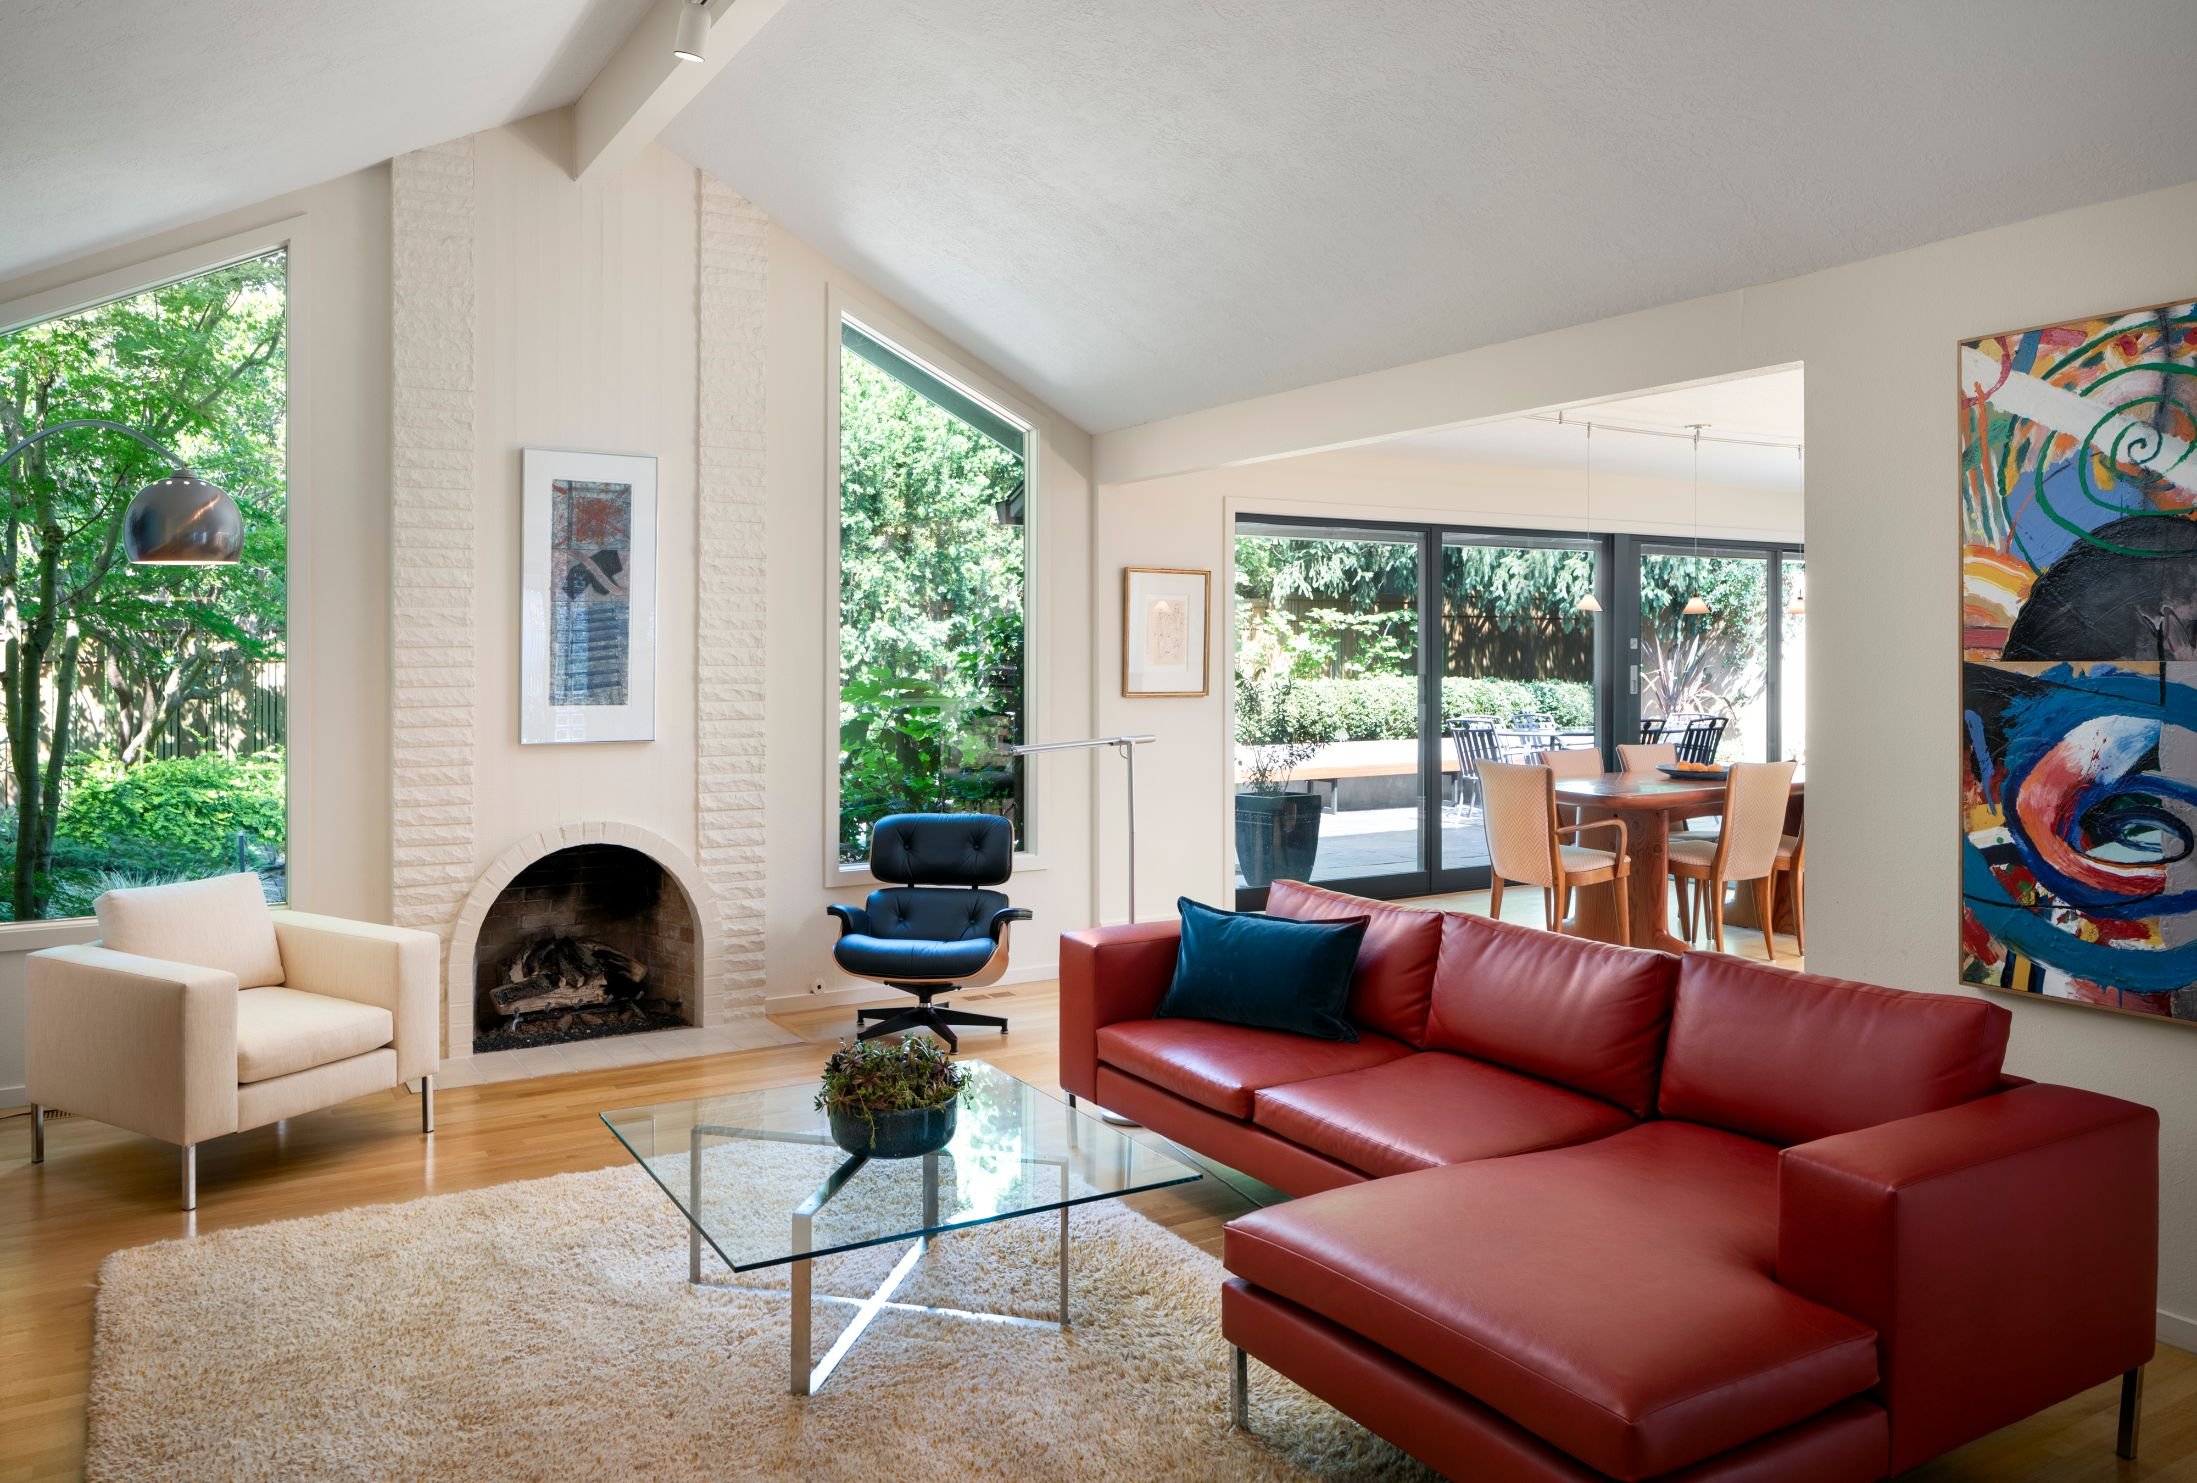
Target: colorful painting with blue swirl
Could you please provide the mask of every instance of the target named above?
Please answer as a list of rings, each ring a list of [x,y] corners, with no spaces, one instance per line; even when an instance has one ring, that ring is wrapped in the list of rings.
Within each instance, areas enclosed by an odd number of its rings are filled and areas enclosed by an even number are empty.
[[[2197,455],[2197,303],[2185,302],[1970,341],[1960,347],[1960,465],[1963,523],[1962,980],[1983,986],[2197,1025]]]

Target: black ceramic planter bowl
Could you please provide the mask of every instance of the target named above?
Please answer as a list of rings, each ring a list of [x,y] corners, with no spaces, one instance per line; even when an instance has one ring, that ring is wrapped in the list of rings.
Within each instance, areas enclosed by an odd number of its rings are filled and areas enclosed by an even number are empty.
[[[958,1099],[937,1107],[876,1112],[868,1120],[859,1112],[834,1108],[828,1114],[833,1141],[849,1154],[888,1159],[913,1157],[935,1152],[949,1144],[956,1129]]]
[[[1235,795],[1235,824],[1238,868],[1249,888],[1263,888],[1278,879],[1310,880],[1315,865],[1324,801],[1315,793],[1264,794],[1240,792]]]

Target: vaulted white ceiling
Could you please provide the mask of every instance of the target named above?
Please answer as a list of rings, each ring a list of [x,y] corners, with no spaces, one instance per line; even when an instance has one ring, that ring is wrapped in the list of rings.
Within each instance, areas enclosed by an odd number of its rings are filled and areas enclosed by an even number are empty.
[[[298,3],[294,0],[0,0],[0,279],[326,180],[404,152],[572,102],[652,0],[359,0],[346,4]]]
[[[793,0],[670,129],[666,140],[807,240],[1094,432],[1805,271],[2197,177],[2185,142],[2197,135],[2197,4],[2177,0],[1296,0]]]
[[[2197,132],[2197,4],[2175,0],[1190,0],[790,0],[665,135],[670,145],[1080,424],[1098,431],[1807,270],[2197,177],[2183,142]],[[578,94],[651,0],[0,0],[0,279],[563,103]]]

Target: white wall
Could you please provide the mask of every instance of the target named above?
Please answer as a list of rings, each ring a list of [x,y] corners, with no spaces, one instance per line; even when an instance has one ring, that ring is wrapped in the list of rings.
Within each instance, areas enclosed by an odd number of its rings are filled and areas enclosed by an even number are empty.
[[[1101,634],[1119,627],[1106,575],[1124,561],[1222,567],[1221,523],[1133,482],[1772,365],[1805,363],[1808,461],[1811,969],[1915,989],[1957,992],[1958,552],[1955,522],[1954,345],[1965,337],[2189,296],[2197,287],[2187,244],[2197,233],[2197,184],[2066,213],[1816,274],[1108,434],[1096,439]],[[2161,1334],[2186,1348],[2197,1344],[2197,1037],[2187,1028],[2058,1004],[1994,997],[2016,1013],[2011,1070],[2151,1103],[2163,1115]],[[1101,725],[1131,724],[1163,735],[1148,757],[1155,790],[1145,817],[1168,831],[1143,857],[1154,896],[1213,891],[1219,877],[1224,792],[1218,696],[1208,701],[1103,703]],[[1119,842],[1102,840],[1100,880],[1120,873]],[[2038,1259],[2110,1260],[2088,1251]]]
[[[696,375],[697,176],[693,168],[656,145],[615,171],[576,184],[565,168],[568,109],[474,136],[477,190],[474,484],[476,618],[475,871],[481,871],[519,840],[543,828],[594,818],[637,825],[695,853]],[[527,447],[654,455],[658,463],[657,724],[652,742],[563,746],[519,745],[520,456]]]
[[[381,919],[388,913],[388,596],[389,252],[387,170],[377,167],[0,286],[0,323],[83,305],[86,290],[101,298],[174,275],[213,245],[237,238],[288,238],[290,245],[290,715],[293,738],[315,737],[311,751],[293,743],[291,754],[291,895],[301,908]],[[82,923],[0,928],[0,1105],[21,1099],[23,953],[38,947],[95,936]]]
[[[1032,738],[1058,739],[1088,736],[1091,724],[1090,437],[924,327],[775,225],[770,232],[769,311],[770,526],[768,716],[769,738],[767,975],[774,1004],[817,990],[875,1000],[880,992],[838,973],[829,955],[836,928],[823,914],[827,902],[860,902],[867,886],[823,886],[829,836],[823,810],[825,770],[837,749],[836,726],[825,727],[825,687],[835,669],[824,590],[826,537],[836,498],[827,483],[826,399],[837,395],[828,356],[836,341],[835,302],[975,385],[1009,400],[1038,428],[1039,453],[1031,514],[1033,615],[1025,670],[1035,688]],[[1058,960],[1058,935],[1091,921],[1090,755],[1069,753],[1032,764],[1037,868],[1022,867],[1005,890],[1036,919],[1016,929],[1012,944],[1013,978],[1050,977]]]

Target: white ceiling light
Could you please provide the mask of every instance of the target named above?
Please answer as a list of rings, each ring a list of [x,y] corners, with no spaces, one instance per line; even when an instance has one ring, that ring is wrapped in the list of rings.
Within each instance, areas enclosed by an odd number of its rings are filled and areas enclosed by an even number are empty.
[[[711,20],[706,7],[707,0],[679,0],[680,10],[674,46],[674,57],[683,62],[699,62],[703,60]]]

